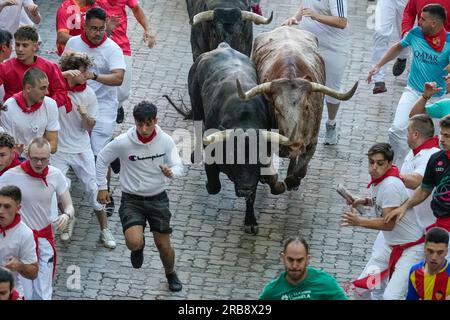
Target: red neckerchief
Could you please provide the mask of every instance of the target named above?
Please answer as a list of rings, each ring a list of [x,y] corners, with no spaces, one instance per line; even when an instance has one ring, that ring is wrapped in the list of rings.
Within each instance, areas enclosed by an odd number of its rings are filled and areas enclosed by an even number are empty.
[[[12,300],[10,301],[15,300],[23,300],[23,298],[21,299],[20,294],[14,289],[12,289],[11,293],[8,300]]]
[[[36,111],[42,106],[43,102],[33,104],[29,109],[28,107],[23,96],[23,91],[21,91],[13,95],[13,97],[15,100],[17,104],[22,110],[25,113],[31,113]]]
[[[399,171],[397,167],[398,166],[392,165],[393,166],[389,169],[387,171],[384,175],[376,179],[372,179],[368,185],[367,188],[370,188],[372,184],[373,185],[375,186],[382,182],[384,179],[390,176],[393,176],[398,178],[401,179]]]
[[[10,169],[17,166],[18,165],[22,164],[21,163],[19,159],[18,153],[16,152],[14,152],[14,158],[10,164],[10,165],[5,168],[1,171],[0,172],[0,176],[4,174],[4,172],[5,172]]]
[[[450,151],[445,151],[445,153],[447,156],[450,161]]]
[[[421,145],[418,147],[413,149],[413,155],[415,156],[422,150],[426,149],[430,149],[434,147],[439,148],[439,140],[438,136],[433,136],[433,137],[427,140]]]
[[[87,38],[86,33],[87,32],[82,32],[80,36],[81,36],[81,38],[89,47],[90,48],[94,48],[98,47],[104,43],[107,39],[108,38],[105,32],[104,37],[101,42],[97,45],[93,43]]]
[[[437,34],[432,36],[428,36],[424,35],[424,37],[427,42],[435,51],[440,52],[442,51],[446,42],[446,32],[445,28],[442,28]]]
[[[48,166],[46,167],[42,173],[36,173],[32,168],[30,164],[29,160],[27,160],[20,164],[20,166],[23,170],[26,173],[30,176],[35,178],[39,178],[42,179],[46,186],[48,187],[48,182],[47,184],[46,178],[48,174],[49,169]]]
[[[52,224],[49,224],[44,228],[40,230],[33,230],[32,229],[34,238],[36,245],[36,253],[39,259],[39,245],[38,238],[43,238],[47,240],[50,244],[54,252],[53,267],[53,277],[55,276],[56,266],[57,254],[54,237]]]
[[[85,90],[87,86],[87,84],[86,82],[82,84],[78,84],[71,87],[70,87],[69,83],[67,79],[65,79],[66,85],[67,90],[74,92],[81,92]]]
[[[18,224],[20,223],[21,219],[21,218],[20,214],[16,214],[12,222],[8,226],[4,227],[1,227],[0,225],[0,233],[2,233],[5,238],[6,236],[6,231],[13,228]]]
[[[153,139],[156,135],[156,128],[155,128],[152,134],[147,138],[144,137],[140,135],[138,131],[136,129],[137,136],[140,141],[145,144],[148,143],[153,140]]]

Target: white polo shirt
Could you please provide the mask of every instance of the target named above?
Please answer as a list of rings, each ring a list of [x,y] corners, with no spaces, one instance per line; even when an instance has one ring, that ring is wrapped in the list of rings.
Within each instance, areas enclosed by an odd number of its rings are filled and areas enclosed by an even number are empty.
[[[22,193],[22,207],[21,212],[24,223],[33,230],[40,230],[52,223],[52,198],[56,192],[59,197],[68,189],[68,185],[66,179],[60,170],[55,167],[49,165],[49,171],[46,180],[48,184],[47,187],[42,179],[32,177],[25,173],[20,166],[14,167],[3,174],[0,178],[0,186],[13,185],[19,187]]]
[[[423,177],[425,172],[428,161],[432,155],[441,149],[433,147],[429,149],[424,149],[419,152],[414,156],[411,149],[406,156],[401,169],[401,174],[406,174],[417,173]],[[420,224],[424,228],[425,228],[434,223],[436,219],[431,209],[431,205],[432,195],[431,195],[420,204],[412,208],[415,213]],[[408,189],[407,187],[408,196],[410,196],[414,193],[414,189]]]
[[[75,36],[70,38],[65,47],[65,51],[73,51],[87,53],[93,60],[93,66],[88,70],[100,74],[110,74],[112,70],[121,69],[126,71],[126,66],[122,50],[114,41],[109,38],[99,46],[91,49],[81,38],[81,36]],[[95,92],[98,102],[99,113],[98,117],[99,121],[110,123],[115,122],[117,113],[118,103],[117,93],[118,87],[116,86],[109,86],[93,80],[89,80],[88,84]]]
[[[87,107],[87,112],[90,117],[96,119],[98,115],[97,99],[93,90],[88,85],[85,90],[81,92],[75,92],[69,91],[69,96],[72,102],[73,108],[71,112],[67,113],[65,108],[59,108],[59,121],[61,128],[58,134],[58,152],[69,153],[81,153],[91,148],[90,137],[88,131],[83,127],[81,116],[77,109],[77,106],[83,106]]]
[[[386,178],[376,186],[372,187],[372,197],[375,202],[375,213],[377,218],[382,217],[382,209],[389,208],[398,207],[404,203],[409,197],[406,188],[401,180],[392,176]],[[405,216],[397,223],[392,231],[382,231],[387,244],[390,245],[404,244],[418,240],[423,234],[423,230],[418,221],[416,215],[411,212],[407,212]]]
[[[15,99],[12,97],[5,102],[5,104],[9,110],[0,112],[0,123],[7,133],[14,137],[17,144],[23,144],[27,145],[35,138],[44,136],[45,131],[56,131],[60,130],[60,127],[58,119],[58,108],[56,103],[51,97],[45,97],[42,106],[36,111],[29,113],[24,113],[17,103]]]
[[[25,264],[37,263],[36,246],[32,230],[22,221],[14,227],[6,231],[6,236],[0,235],[0,266],[4,266],[10,257],[13,257]],[[15,287],[23,296],[23,290],[18,279],[18,272],[12,272],[15,280]]]

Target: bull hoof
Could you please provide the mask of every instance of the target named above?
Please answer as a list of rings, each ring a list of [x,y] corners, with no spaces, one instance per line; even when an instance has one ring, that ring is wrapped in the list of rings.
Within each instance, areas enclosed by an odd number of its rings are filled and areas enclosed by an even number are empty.
[[[244,228],[245,233],[256,235],[258,234],[259,230],[259,229],[258,225],[245,225]]]
[[[271,192],[272,194],[277,195],[281,194],[285,192],[287,188],[287,186],[285,182],[278,182],[273,186],[271,186]]]
[[[301,181],[302,180],[293,176],[288,176],[284,181],[287,187],[287,189],[288,191],[297,190],[300,185]]]
[[[207,181],[205,185],[206,186],[207,192],[210,194],[215,194],[219,193],[221,189],[221,185],[220,183],[216,186],[214,187],[210,186],[210,185]]]

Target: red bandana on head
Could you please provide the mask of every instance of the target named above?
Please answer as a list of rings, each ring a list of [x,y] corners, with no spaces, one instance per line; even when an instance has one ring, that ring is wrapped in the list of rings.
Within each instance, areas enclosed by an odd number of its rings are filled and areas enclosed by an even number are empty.
[[[13,97],[15,100],[17,104],[22,110],[25,113],[31,113],[36,111],[42,106],[43,102],[33,104],[29,109],[28,107],[25,100],[23,96],[23,91],[21,91],[13,95]]]
[[[38,178],[42,179],[46,186],[48,187],[48,182],[47,184],[46,178],[48,174],[49,169],[48,166],[44,169],[42,173],[36,173],[31,166],[29,160],[24,161],[26,162],[21,163],[21,165],[20,165],[24,172],[31,176],[31,177]]]
[[[387,172],[384,175],[376,179],[372,179],[368,185],[367,188],[370,188],[372,184],[373,185],[375,186],[382,182],[384,179],[390,176],[396,177],[400,179],[401,179],[399,171],[397,166],[393,165],[392,166],[389,170],[388,168]]]
[[[101,45],[106,41],[108,37],[107,36],[105,32],[103,39],[99,44],[95,44],[93,43],[87,38],[86,33],[87,32],[83,32],[80,36],[81,36],[81,38],[89,47],[90,48],[95,48]]]
[[[147,138],[144,137],[140,135],[138,131],[136,129],[137,136],[140,141],[145,144],[148,143],[153,140],[156,135],[156,129],[154,129],[153,133]]]
[[[3,237],[6,237],[6,231],[13,228],[20,223],[21,219],[21,218],[20,214],[16,214],[11,224],[5,227],[0,226],[0,234],[3,234]]]
[[[0,172],[0,176],[4,174],[4,172],[5,172],[10,169],[19,165],[20,165],[21,161],[20,163],[19,157],[17,152],[14,152],[14,158],[10,164],[10,165],[6,167],[1,171]]]
[[[445,45],[446,41],[446,32],[445,28],[441,28],[443,29],[435,35],[431,36],[428,36],[424,35],[424,37],[427,42],[435,51],[440,52],[442,51]]]
[[[421,150],[434,148],[432,147],[440,148],[439,144],[439,140],[438,136],[433,136],[433,137],[425,141],[423,144],[416,148],[412,150],[414,156],[418,154]]]

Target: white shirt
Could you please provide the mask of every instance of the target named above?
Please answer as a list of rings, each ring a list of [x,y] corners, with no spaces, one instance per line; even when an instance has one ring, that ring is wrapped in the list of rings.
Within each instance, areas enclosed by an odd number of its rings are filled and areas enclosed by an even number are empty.
[[[21,212],[24,223],[33,230],[40,230],[52,223],[52,198],[56,192],[59,197],[69,188],[65,177],[60,170],[55,167],[49,165],[49,171],[46,180],[48,184],[47,187],[42,179],[32,177],[25,173],[20,166],[14,167],[3,174],[0,178],[0,186],[10,185],[14,185],[20,188],[22,193],[22,207]]]
[[[38,261],[36,253],[36,246],[32,230],[22,221],[12,229],[6,230],[6,235],[4,238],[3,234],[0,234],[0,266],[4,266],[10,257],[13,257],[25,264],[37,263]],[[18,279],[18,272],[12,272],[15,279],[15,287],[17,291],[23,295],[23,290]]]
[[[310,17],[302,17],[299,23],[300,29],[306,30],[312,32],[319,39],[319,48],[324,48],[330,50],[342,52],[347,52],[349,49],[349,25],[348,21],[345,29],[336,28],[311,19]],[[347,18],[347,0],[302,0],[300,5],[304,8],[309,8],[313,11],[321,15],[342,17],[343,18]]]
[[[144,144],[137,138],[136,127],[133,126],[126,132],[120,135],[102,149],[98,155],[96,166],[97,183],[100,190],[107,190],[106,175],[108,165],[118,157],[121,164],[120,180],[122,191],[132,194],[143,196],[152,196],[160,193],[165,190],[165,177],[158,166],[164,164],[170,168],[175,176],[179,176],[183,174],[183,166],[174,142],[170,136],[162,131],[160,127],[156,126],[157,134],[151,142]]]
[[[16,0],[18,4],[14,5],[5,7],[0,13],[0,29],[8,30],[10,33],[14,34],[17,29],[18,29],[20,24],[22,7],[26,7],[35,3],[31,0]],[[0,4],[4,2],[4,0],[0,0]]]
[[[93,66],[88,70],[97,74],[110,74],[112,70],[121,69],[126,71],[126,66],[122,50],[114,41],[109,38],[101,45],[95,48],[90,48],[81,38],[81,36],[75,36],[70,38],[65,47],[65,51],[73,51],[87,53],[93,60]],[[105,85],[93,80],[89,80],[88,84],[94,91],[97,97],[99,110],[98,119],[103,122],[113,123],[116,118],[118,105],[117,92],[118,87]]]
[[[404,203],[409,198],[406,188],[401,180],[392,176],[386,178],[376,186],[372,188],[372,195],[375,205],[375,213],[378,218],[382,216],[382,209],[398,207]],[[386,242],[389,245],[404,244],[418,240],[423,234],[423,230],[419,223],[415,214],[409,209],[404,217],[397,223],[392,231],[382,231]]]
[[[91,148],[90,137],[88,131],[83,127],[81,116],[77,109],[77,106],[83,106],[87,107],[87,112],[90,117],[96,119],[98,115],[97,99],[93,90],[88,85],[85,90],[81,92],[75,92],[69,91],[69,96],[72,102],[73,108],[71,112],[67,113],[64,107],[59,108],[59,121],[61,128],[58,135],[58,152],[71,153],[81,153]]]
[[[10,97],[5,103],[5,104],[9,110],[0,112],[0,123],[7,133],[14,137],[16,144],[22,144],[27,145],[35,138],[44,136],[45,131],[58,131],[60,127],[58,119],[58,108],[56,103],[51,97],[45,97],[43,103],[39,109],[31,113],[24,113],[18,105],[14,97]]]
[[[432,154],[433,154],[441,150],[438,148],[433,148],[429,149],[424,149],[422,150],[414,156],[411,149],[406,156],[401,169],[401,174],[406,174],[417,173],[423,177],[425,172],[428,161]],[[430,196],[418,205],[412,208],[421,226],[425,228],[434,223],[436,219],[431,209],[431,204],[432,196],[430,193]],[[408,189],[407,187],[408,196],[410,196],[414,193],[414,189]]]

